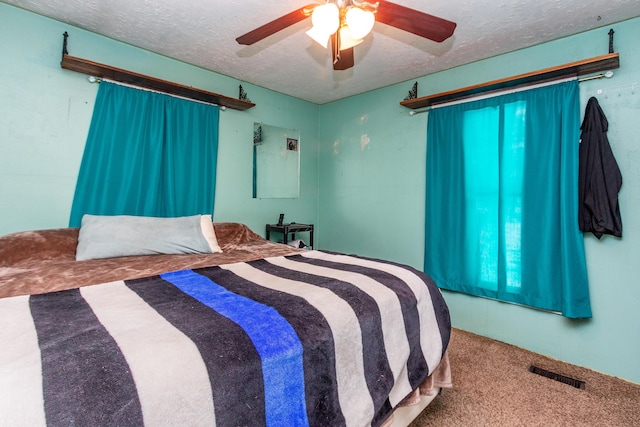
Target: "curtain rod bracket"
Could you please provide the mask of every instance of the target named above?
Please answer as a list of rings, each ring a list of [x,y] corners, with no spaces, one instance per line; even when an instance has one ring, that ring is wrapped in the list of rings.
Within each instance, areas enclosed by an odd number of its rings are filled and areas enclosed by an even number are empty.
[[[238,99],[243,100],[241,101],[251,102],[246,91],[243,89],[242,85],[239,85],[239,95]]]
[[[68,55],[68,52],[67,47],[69,34],[65,31],[63,34],[63,44],[62,53],[62,57],[63,59],[65,55]]]
[[[404,98],[405,101],[416,99],[418,94],[418,82],[416,81],[412,87],[412,88],[408,93],[407,97]]]
[[[615,31],[611,28],[608,33],[609,37],[609,54],[614,53],[614,49],[613,44],[614,35]]]

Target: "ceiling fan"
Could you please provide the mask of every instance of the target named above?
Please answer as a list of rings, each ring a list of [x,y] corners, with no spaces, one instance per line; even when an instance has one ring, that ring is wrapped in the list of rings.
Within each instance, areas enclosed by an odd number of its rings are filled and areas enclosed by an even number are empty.
[[[437,42],[442,42],[452,35],[456,27],[456,23],[387,1],[380,0],[374,3],[366,1],[348,0],[328,0],[322,4],[309,4],[261,26],[237,38],[238,44],[251,45],[311,16],[313,28],[306,33],[325,48],[331,40],[333,64],[334,70],[345,70],[354,66],[353,47],[362,42],[364,37],[371,31],[375,21],[380,22]]]

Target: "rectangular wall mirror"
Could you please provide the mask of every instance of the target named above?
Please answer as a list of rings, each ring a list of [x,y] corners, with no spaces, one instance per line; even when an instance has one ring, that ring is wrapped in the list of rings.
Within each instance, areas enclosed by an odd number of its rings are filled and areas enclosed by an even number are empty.
[[[294,129],[288,129],[254,122],[253,155],[253,198],[299,198],[300,150],[300,132]]]

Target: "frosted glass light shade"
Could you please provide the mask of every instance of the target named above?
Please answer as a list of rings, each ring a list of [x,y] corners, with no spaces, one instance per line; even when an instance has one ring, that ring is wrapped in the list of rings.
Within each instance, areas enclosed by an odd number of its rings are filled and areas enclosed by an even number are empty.
[[[357,39],[353,37],[350,30],[348,26],[341,27],[339,32],[340,40],[340,50],[348,49],[357,45],[363,42],[363,39]]]
[[[331,34],[327,33],[324,32],[314,26],[310,30],[306,31],[306,34],[310,37],[316,42],[325,48],[329,47],[328,46],[328,42],[330,38]]]
[[[373,12],[363,10],[357,7],[351,6],[346,13],[346,22],[351,34],[354,39],[363,39],[372,29],[375,22],[375,18]]]
[[[327,48],[330,36],[337,31],[340,23],[339,10],[335,3],[328,3],[327,4],[316,6],[311,16],[313,27],[305,33],[324,48]]]
[[[338,29],[340,22],[338,7],[333,3],[327,3],[314,8],[311,18],[313,27],[318,29],[318,31],[325,33],[329,35],[334,34]]]

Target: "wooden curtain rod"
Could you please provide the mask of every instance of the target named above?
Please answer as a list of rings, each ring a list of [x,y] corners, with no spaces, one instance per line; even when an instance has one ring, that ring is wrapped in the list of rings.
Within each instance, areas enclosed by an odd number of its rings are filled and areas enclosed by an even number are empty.
[[[525,86],[569,77],[589,74],[612,69],[619,68],[619,54],[614,52],[609,54],[528,73],[449,91],[412,99],[401,101],[400,105],[413,109],[423,108],[438,104],[464,99],[486,93]]]
[[[73,71],[82,73],[99,78],[104,78],[144,88],[179,96],[212,104],[215,104],[237,110],[245,110],[256,106],[251,102],[234,98],[160,79],[117,68],[72,56],[68,54],[67,47],[67,41],[68,35],[65,31],[64,37],[61,67]]]

